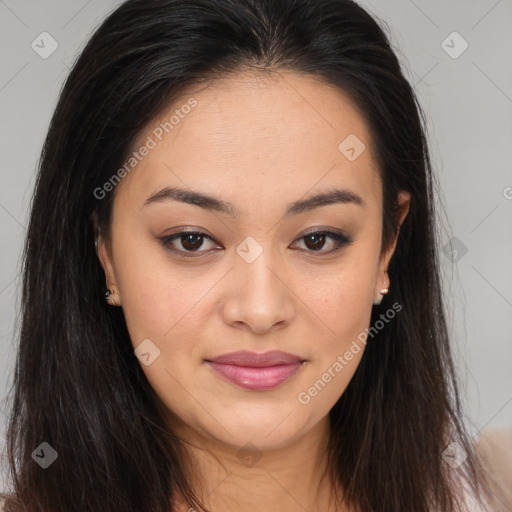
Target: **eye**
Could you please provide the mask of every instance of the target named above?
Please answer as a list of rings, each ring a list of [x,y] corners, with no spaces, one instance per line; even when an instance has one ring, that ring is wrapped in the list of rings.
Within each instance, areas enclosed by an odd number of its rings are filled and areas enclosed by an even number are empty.
[[[336,251],[347,245],[351,244],[353,240],[348,236],[343,233],[337,233],[329,231],[315,231],[307,234],[298,239],[300,241],[304,240],[304,243],[307,248],[307,252],[318,252],[324,254],[328,254]],[[329,238],[331,241],[331,250],[322,250]]]
[[[163,246],[171,251],[186,257],[195,257],[197,254],[192,253],[203,253],[209,251],[197,251],[202,246],[205,239],[213,241],[213,238],[204,233],[195,231],[183,231],[160,239]],[[176,248],[176,242],[184,249]]]
[[[159,239],[162,244],[166,249],[185,257],[197,257],[204,253],[210,252],[207,250],[199,250],[203,245],[204,241],[207,240],[214,242],[213,238],[205,233],[197,231],[183,231]],[[347,245],[351,244],[353,239],[343,233],[337,233],[329,231],[314,231],[300,237],[298,241],[304,240],[306,248],[306,252],[315,252],[323,254],[328,254],[336,251]],[[329,250],[322,250],[330,239],[331,245],[335,245]],[[178,244],[181,248],[177,247]]]

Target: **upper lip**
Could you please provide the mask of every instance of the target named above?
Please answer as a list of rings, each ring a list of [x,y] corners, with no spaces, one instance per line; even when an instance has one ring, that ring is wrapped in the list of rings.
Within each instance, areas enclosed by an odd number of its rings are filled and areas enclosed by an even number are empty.
[[[214,362],[220,364],[228,364],[249,367],[265,367],[288,364],[294,364],[305,361],[304,359],[298,356],[280,351],[274,350],[263,353],[259,353],[247,351],[239,351],[226,354],[207,360],[207,362]]]

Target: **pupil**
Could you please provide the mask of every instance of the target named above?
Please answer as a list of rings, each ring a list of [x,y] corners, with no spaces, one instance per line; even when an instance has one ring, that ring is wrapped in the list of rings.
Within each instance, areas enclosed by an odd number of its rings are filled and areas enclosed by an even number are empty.
[[[321,234],[319,235],[317,234],[313,234],[306,237],[306,244],[309,248],[316,249],[321,249],[325,240],[325,235]],[[312,247],[309,246],[308,241],[308,240],[312,240],[313,242]]]

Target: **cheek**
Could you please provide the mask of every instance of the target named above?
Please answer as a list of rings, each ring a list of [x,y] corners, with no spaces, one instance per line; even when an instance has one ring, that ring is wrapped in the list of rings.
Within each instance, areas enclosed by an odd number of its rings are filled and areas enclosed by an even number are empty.
[[[306,290],[304,295],[313,310],[322,320],[332,333],[336,340],[345,340],[356,332],[366,328],[370,319],[374,294],[375,278],[375,272],[373,260],[355,254],[336,269],[332,269],[324,276],[317,276],[315,283]]]
[[[144,339],[148,338],[154,341],[158,346],[162,346],[178,329],[183,335],[183,329],[190,325],[190,320],[200,310],[197,306],[210,287],[207,278],[191,279],[191,273],[177,267],[171,268],[166,258],[166,253],[153,242],[130,244],[128,237],[124,237],[125,243],[120,236],[115,257],[116,265],[116,276],[124,314],[132,342],[136,346]],[[143,236],[138,236],[137,240],[144,240]]]
[[[366,333],[371,317],[374,283],[368,276],[373,275],[370,263],[360,259],[351,265],[347,265],[322,285],[313,287],[306,294],[314,312],[327,328],[322,331],[326,334],[317,336],[315,343],[316,349],[310,375],[297,396],[299,403],[313,408],[318,415],[326,414],[347,388],[362,358],[366,344]]]
[[[146,273],[139,275],[131,274],[122,289],[123,310],[132,341],[136,344],[136,339],[151,338],[159,345],[169,344],[179,333],[180,345],[183,349],[188,344],[187,339],[197,337],[197,332],[202,322],[200,321],[202,303],[201,298],[209,291],[204,282],[183,286],[183,281],[176,275],[163,278]]]

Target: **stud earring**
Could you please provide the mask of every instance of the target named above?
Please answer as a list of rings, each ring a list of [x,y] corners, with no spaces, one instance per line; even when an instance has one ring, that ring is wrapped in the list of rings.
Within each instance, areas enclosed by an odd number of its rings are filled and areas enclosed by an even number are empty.
[[[384,295],[388,293],[389,292],[389,288],[384,288],[380,290],[380,298],[374,301],[374,305],[380,305],[383,299]]]
[[[109,303],[114,306],[117,306],[116,302],[114,300],[110,295],[111,295],[115,292],[112,290],[110,290],[107,286],[105,293],[105,300]]]

